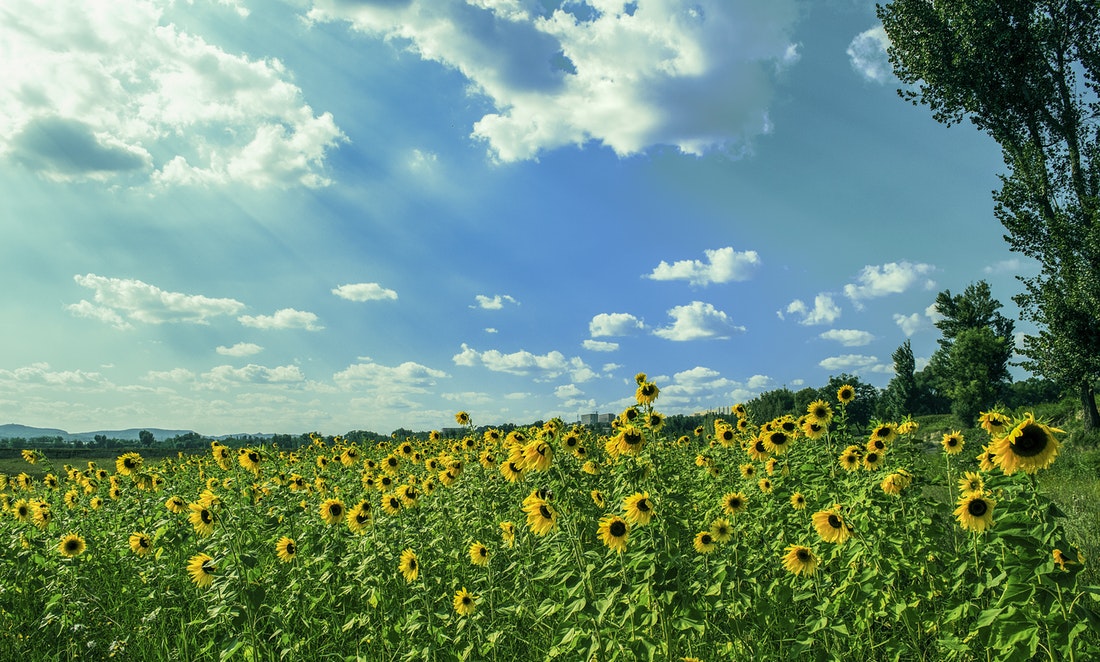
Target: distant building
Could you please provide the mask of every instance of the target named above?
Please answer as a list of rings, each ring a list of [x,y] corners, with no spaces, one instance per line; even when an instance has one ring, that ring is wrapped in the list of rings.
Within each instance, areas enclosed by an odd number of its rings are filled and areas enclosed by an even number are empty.
[[[601,414],[597,413],[592,413],[590,414],[582,414],[580,417],[580,423],[588,427],[593,427],[610,426],[612,422],[616,417],[614,414],[608,413]]]

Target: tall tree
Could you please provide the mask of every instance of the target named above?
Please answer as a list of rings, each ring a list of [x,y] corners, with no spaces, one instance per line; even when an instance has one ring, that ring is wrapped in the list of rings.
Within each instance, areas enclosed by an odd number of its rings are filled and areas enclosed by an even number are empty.
[[[919,404],[918,397],[918,388],[915,376],[915,359],[910,342],[908,338],[892,355],[895,375],[889,383],[883,396],[885,417],[894,420],[899,420],[910,414],[925,413],[917,410]]]
[[[1005,237],[1012,250],[1040,261],[1042,271],[1035,277],[1020,278],[1025,291],[1014,297],[1024,316],[1040,326],[1040,334],[1024,338],[1025,367],[1053,380],[1075,385],[1081,396],[1087,428],[1100,427],[1093,386],[1100,374],[1100,211],[1100,101],[1100,0],[896,0],[876,10],[892,43],[888,51],[896,76],[910,88],[898,91],[904,99],[928,106],[936,120],[950,126],[967,118],[1000,144],[1009,173],[1001,175],[1002,188],[994,193],[996,215],[1008,232]]]

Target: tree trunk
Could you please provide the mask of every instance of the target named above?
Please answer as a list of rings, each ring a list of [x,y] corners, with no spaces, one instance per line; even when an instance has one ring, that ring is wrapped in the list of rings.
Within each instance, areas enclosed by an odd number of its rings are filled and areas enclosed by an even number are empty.
[[[1100,429],[1100,411],[1098,411],[1093,387],[1091,383],[1087,381],[1082,384],[1080,393],[1084,410],[1084,429],[1087,431],[1094,431]]]

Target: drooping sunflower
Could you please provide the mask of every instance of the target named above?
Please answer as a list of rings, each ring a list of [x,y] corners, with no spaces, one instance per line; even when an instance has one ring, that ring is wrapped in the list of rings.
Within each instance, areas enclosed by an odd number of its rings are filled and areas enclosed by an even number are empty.
[[[789,545],[786,549],[786,554],[783,560],[784,567],[796,576],[804,574],[809,576],[814,574],[820,561],[813,552],[811,548],[800,545]]]
[[[639,385],[636,391],[636,401],[642,405],[650,405],[658,398],[660,390],[654,383],[647,381],[642,381]]]
[[[260,469],[261,456],[259,452],[253,449],[246,449],[242,448],[238,454],[238,462],[242,468],[246,469],[254,474],[258,474]]]
[[[963,433],[959,430],[955,430],[944,434],[941,443],[945,452],[949,455],[954,455],[959,454],[962,450],[965,442]]]
[[[623,508],[626,520],[632,524],[645,525],[649,523],[654,514],[654,508],[648,492],[636,493],[625,498],[623,502]]]
[[[59,542],[58,549],[60,554],[67,558],[74,558],[82,554],[86,548],[85,540],[77,534],[69,533],[62,537]]]
[[[514,524],[510,521],[505,521],[500,523],[502,541],[508,548],[512,548],[514,546],[515,538],[515,531]]]
[[[731,492],[724,495],[722,499],[722,503],[723,511],[727,514],[735,517],[746,510],[747,506],[747,499],[743,493],[739,492]]]
[[[994,525],[993,512],[996,502],[982,494],[962,495],[958,501],[958,505],[953,514],[955,515],[963,529],[975,532],[982,532]]]
[[[524,509],[527,516],[527,524],[533,533],[539,536],[545,536],[557,527],[557,512],[548,502],[535,503]]]
[[[22,459],[28,463],[33,465],[37,463],[40,456],[37,450],[29,449],[25,449],[21,451]]]
[[[732,539],[733,533],[732,526],[728,519],[719,517],[715,519],[711,524],[709,531],[716,542],[721,543],[725,543]]]
[[[188,507],[191,511],[188,518],[194,529],[201,536],[208,536],[213,533],[215,524],[215,518],[213,512],[205,505],[201,503],[191,503]]]
[[[599,521],[599,536],[602,542],[610,549],[619,553],[625,552],[629,535],[629,524],[619,516],[611,514],[612,515],[606,515]]]
[[[525,471],[526,470],[516,463],[506,459],[500,466],[500,473],[510,482],[515,482],[521,479]]]
[[[470,415],[465,411],[460,411],[455,414],[455,420],[457,424],[464,427],[470,425],[471,421]]]
[[[802,510],[806,508],[806,500],[804,496],[800,492],[796,492],[790,496],[790,502],[793,509],[798,510]]]
[[[116,460],[116,469],[117,473],[126,476],[131,475],[139,469],[143,463],[143,459],[137,452],[130,452],[119,456]]]
[[[709,554],[715,550],[717,545],[713,535],[709,531],[701,531],[696,534],[693,541],[693,545],[696,551],[701,554]]]
[[[1012,419],[1004,413],[998,410],[993,410],[985,412],[981,412],[979,418],[980,426],[993,438],[999,438],[1011,428]]]
[[[984,483],[982,477],[978,473],[966,471],[963,478],[959,479],[958,486],[960,495],[981,494],[984,490]]]
[[[979,461],[979,467],[982,472],[992,472],[996,467],[995,454],[992,450],[993,443],[992,442],[983,446],[983,452],[974,458]]]
[[[870,437],[873,440],[880,440],[887,444],[893,442],[897,436],[897,426],[892,423],[880,423],[872,429]]]
[[[595,489],[591,491],[591,497],[594,503],[598,508],[602,509],[606,507],[606,501],[604,496],[600,490]]]
[[[388,515],[394,515],[398,514],[403,506],[401,499],[397,495],[392,494],[382,496],[382,510]]]
[[[1063,430],[1051,427],[1037,421],[1029,412],[1016,426],[1003,437],[995,442],[992,449],[995,455],[994,461],[1007,476],[1021,469],[1026,473],[1033,474],[1038,470],[1048,468],[1053,462],[1059,451],[1059,441],[1054,437],[1054,433],[1062,433]]]
[[[470,594],[464,586],[456,594],[453,600],[454,611],[461,616],[470,616],[476,609],[476,596]]]
[[[844,519],[838,506],[831,509],[816,512],[811,519],[820,537],[826,542],[840,544],[846,541],[852,534],[853,530]]]
[[[856,395],[855,390],[851,385],[845,384],[838,388],[837,395],[837,399],[841,404],[846,405],[854,400]]]
[[[802,425],[802,434],[808,439],[813,440],[817,440],[823,437],[829,429],[826,426],[815,420],[808,418]]]
[[[198,587],[203,588],[209,586],[213,581],[217,568],[213,558],[204,553],[200,553],[191,557],[187,564],[187,571],[191,575],[191,579]]]
[[[490,558],[490,553],[487,547],[479,541],[472,543],[469,549],[469,557],[472,564],[478,566],[487,566]]]
[[[276,543],[275,548],[277,558],[284,563],[289,563],[294,560],[298,552],[298,548],[294,539],[283,535]]]
[[[347,512],[346,521],[349,530],[353,533],[359,534],[365,531],[373,518],[371,505],[366,499],[362,500]]]
[[[319,511],[321,517],[324,522],[329,525],[335,525],[339,523],[344,519],[346,511],[344,504],[340,499],[332,498],[324,500],[321,505]]]
[[[130,549],[139,557],[143,557],[150,553],[152,549],[152,542],[149,536],[142,532],[135,532],[130,535],[128,540]]]
[[[418,579],[420,566],[416,555],[411,548],[406,548],[402,553],[400,557],[398,568],[408,584]]]

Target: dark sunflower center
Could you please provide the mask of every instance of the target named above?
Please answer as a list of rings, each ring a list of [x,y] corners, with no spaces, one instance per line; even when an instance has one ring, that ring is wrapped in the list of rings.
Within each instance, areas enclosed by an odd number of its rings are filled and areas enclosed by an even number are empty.
[[[890,432],[888,428],[878,428],[875,433],[877,437],[884,438],[888,437]]]
[[[400,505],[400,501],[395,497],[390,497],[389,503],[392,508],[398,508]]]
[[[719,536],[723,536],[729,535],[730,531],[728,527],[724,526],[720,526],[719,528],[718,526],[717,532]]]
[[[974,499],[969,502],[967,506],[967,512],[974,517],[981,517],[985,515],[989,508],[987,502],[983,499]]]
[[[625,535],[626,531],[626,527],[625,523],[619,520],[614,520],[609,527],[609,531],[612,536],[617,538]]]
[[[728,507],[732,509],[739,509],[742,505],[741,500],[737,498],[733,498],[728,501]]]
[[[643,384],[640,390],[643,396],[648,397],[652,396],[655,390],[655,386],[651,384]]]
[[[208,510],[204,509],[200,511],[200,519],[204,524],[208,524],[212,522],[212,515]]]
[[[408,566],[409,570],[416,570],[417,568],[417,563],[416,559],[410,559],[408,563]]]
[[[1046,449],[1048,442],[1048,438],[1045,432],[1039,426],[1028,423],[1024,426],[1020,435],[1013,441],[1012,446],[1013,452],[1017,455],[1023,457],[1032,457],[1040,454]]]
[[[874,452],[867,453],[866,459],[868,463],[873,464],[878,461],[878,454]]]
[[[817,418],[822,419],[827,416],[827,411],[822,407],[818,407],[813,410],[812,415]]]
[[[248,454],[248,458],[251,463],[257,463],[261,460],[260,459],[258,454],[253,452]]]
[[[811,556],[809,550],[801,548],[796,551],[796,556],[799,562],[804,563],[810,561]]]
[[[329,507],[329,512],[330,516],[335,517],[339,517],[342,513],[342,507],[338,504],[331,504]]]
[[[477,550],[477,554],[482,557],[486,557],[488,555],[488,551],[487,548],[483,547],[479,547]]]
[[[129,469],[133,469],[136,465],[135,461],[131,458],[126,458],[123,463],[125,467]]]
[[[294,555],[296,552],[296,547],[294,543],[288,543],[285,548],[285,553],[288,555]]]
[[[544,504],[539,506],[539,512],[542,518],[547,519],[547,520],[552,519],[552,515],[550,511],[547,506]]]
[[[149,541],[145,538],[139,538],[138,541],[138,546],[142,548],[147,548],[149,545]]]
[[[519,473],[520,469],[517,467],[515,463],[509,461],[508,465],[509,469],[514,473]]]
[[[623,438],[626,443],[630,445],[636,445],[642,443],[642,435],[638,433],[634,432],[624,432]]]
[[[207,561],[204,561],[201,567],[202,572],[206,574],[213,574],[216,569],[216,567],[211,559]]]
[[[724,429],[722,432],[722,439],[726,441],[731,441],[734,436],[732,430]]]
[[[754,450],[759,453],[765,453],[766,449],[764,446],[763,442],[758,440],[754,445]]]
[[[636,508],[641,512],[647,512],[651,510],[650,504],[647,499],[642,499],[637,502]]]
[[[829,526],[834,529],[842,529],[842,523],[839,517],[834,514],[830,514],[827,521]]]
[[[76,552],[79,548],[79,540],[71,539],[66,542],[65,547],[67,552],[72,553]]]
[[[713,543],[713,539],[709,533],[705,533],[701,536],[700,540],[703,545],[709,545]]]
[[[471,604],[472,600],[469,596],[463,596],[461,600],[462,604],[467,606]]]

